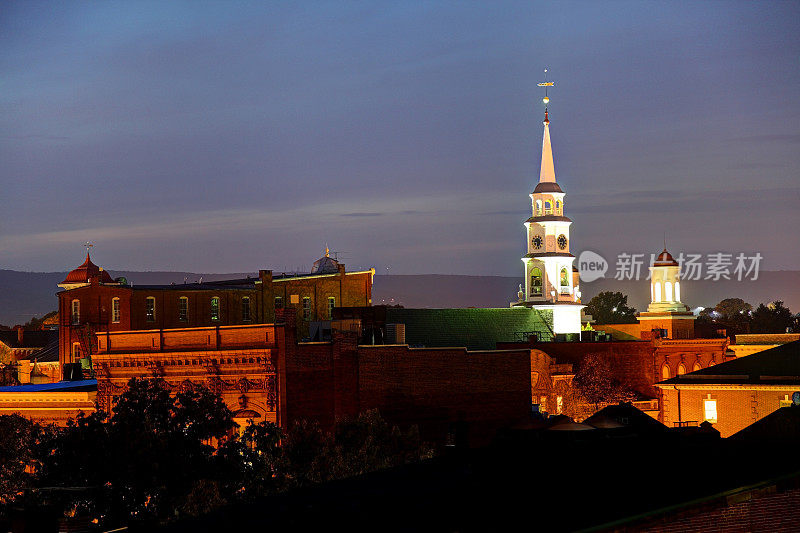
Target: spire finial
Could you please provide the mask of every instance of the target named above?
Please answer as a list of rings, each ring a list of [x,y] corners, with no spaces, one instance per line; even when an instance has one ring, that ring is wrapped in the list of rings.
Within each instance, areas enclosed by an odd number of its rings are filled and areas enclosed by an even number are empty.
[[[326,242],[325,253],[325,257],[329,257],[330,252],[329,249],[328,245]]]
[[[90,247],[91,249],[94,245],[89,241],[87,241],[83,246],[86,248],[87,252],[87,259],[89,259],[90,253]]]
[[[547,74],[548,70],[546,67],[544,70],[545,77],[545,81],[537,84],[540,87],[545,87],[545,95],[542,100],[545,105],[545,118],[544,123],[547,124],[549,123],[548,110],[548,105],[550,100],[548,94],[548,88],[555,85],[553,81],[547,81]]]

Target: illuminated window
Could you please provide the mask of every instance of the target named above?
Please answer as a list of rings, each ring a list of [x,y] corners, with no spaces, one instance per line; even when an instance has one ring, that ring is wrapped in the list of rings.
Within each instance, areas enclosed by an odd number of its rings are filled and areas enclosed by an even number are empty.
[[[712,399],[707,399],[703,401],[704,407],[704,419],[712,424],[717,422],[717,401]]]
[[[700,365],[699,361],[698,361],[694,363],[692,371],[694,372],[702,369],[701,365]]]
[[[654,284],[655,294],[654,302],[659,303],[657,302],[661,302],[661,284],[658,282]]]
[[[178,320],[184,322],[188,320],[188,297],[180,297],[178,301]]]
[[[681,301],[680,290],[680,284],[677,280],[674,285],[674,299],[677,303]]]
[[[311,312],[310,297],[303,297],[303,303],[302,301],[303,311],[303,317],[305,320],[309,320],[311,315]]]
[[[116,323],[120,322],[121,313],[120,312],[120,299],[116,297],[112,299],[112,322]]]
[[[555,203],[555,214],[557,215],[561,215],[562,207],[562,205],[560,201],[558,199]]]
[[[250,297],[242,297],[242,322],[250,322]]]
[[[552,205],[550,201],[546,200],[544,203],[544,214],[547,215],[551,215],[552,213]]]
[[[561,287],[565,287],[569,286],[569,282],[568,273],[566,268],[562,268],[560,274],[560,283]]]
[[[211,321],[215,321],[219,320],[220,316],[220,301],[218,297],[212,297],[211,300],[210,310],[211,316]]]
[[[677,371],[677,375],[685,375],[686,373],[686,368],[684,364],[682,363],[679,364]]]
[[[542,212],[542,204],[541,200],[536,200],[536,208],[535,215],[537,216],[541,216]]]
[[[663,380],[670,379],[671,375],[670,367],[667,363],[663,363],[661,371],[662,377]]]
[[[71,324],[76,325],[80,323],[80,300],[72,300],[71,305]]]
[[[72,351],[73,363],[74,361],[78,361],[81,359],[82,355],[81,348],[79,343],[74,343],[72,347]]]
[[[531,284],[530,286],[531,296],[541,296],[543,291],[542,274],[541,270],[538,268],[533,268],[531,272]]]
[[[563,397],[559,395],[556,399],[557,400],[556,404],[556,414],[561,414],[563,409]]]
[[[279,296],[276,296],[274,300],[274,305],[275,309],[282,309],[283,307],[283,298]]]
[[[155,322],[155,297],[146,297],[146,322]]]
[[[335,297],[328,297],[328,315],[329,319],[333,319],[333,311],[335,307]]]
[[[779,401],[779,408],[787,407],[791,407],[793,405],[793,401],[790,399],[789,395],[784,395],[784,399],[780,400]]]
[[[672,283],[668,281],[666,282],[665,283],[665,301],[669,302],[673,301],[672,284]]]

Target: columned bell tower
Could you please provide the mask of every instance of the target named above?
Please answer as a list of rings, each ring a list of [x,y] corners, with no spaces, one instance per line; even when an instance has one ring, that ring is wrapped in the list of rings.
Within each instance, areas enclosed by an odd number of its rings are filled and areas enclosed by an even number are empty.
[[[575,258],[570,252],[570,226],[572,222],[565,214],[565,193],[556,181],[549,127],[548,97],[544,96],[545,112],[541,164],[539,181],[530,196],[532,203],[532,216],[525,222],[527,241],[527,253],[522,259],[524,266],[524,280],[520,294],[520,301],[511,305],[523,305],[553,312],[553,333],[579,333],[581,328],[580,314],[582,308],[577,277],[573,275],[573,263]],[[553,86],[553,82],[545,82],[538,85],[546,87]]]

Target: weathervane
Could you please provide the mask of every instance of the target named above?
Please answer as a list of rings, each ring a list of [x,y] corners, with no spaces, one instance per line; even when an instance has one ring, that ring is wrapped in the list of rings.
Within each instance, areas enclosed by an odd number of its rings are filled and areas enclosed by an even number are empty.
[[[547,75],[548,69],[546,68],[544,69],[545,77],[545,81],[537,84],[540,87],[545,87],[545,96],[542,100],[545,105],[545,122],[549,122],[548,113],[548,105],[550,100],[548,96],[548,88],[555,85],[553,81],[547,81]]]
[[[83,246],[86,248],[87,252],[87,256],[89,255],[90,247],[91,249],[94,245],[89,241],[87,241]]]

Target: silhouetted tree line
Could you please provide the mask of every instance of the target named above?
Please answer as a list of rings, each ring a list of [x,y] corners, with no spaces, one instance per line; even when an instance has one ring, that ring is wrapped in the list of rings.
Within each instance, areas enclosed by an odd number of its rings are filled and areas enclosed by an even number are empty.
[[[102,528],[135,523],[159,523],[186,516],[197,516],[228,504],[251,501],[269,494],[418,461],[433,455],[431,449],[422,443],[415,427],[404,433],[387,423],[377,411],[366,411],[353,420],[339,421],[332,433],[323,432],[317,423],[302,421],[285,433],[269,421],[238,428],[222,399],[202,386],[172,396],[161,379],[131,379],[127,391],[116,399],[112,416],[100,411],[87,416],[80,415],[65,428],[43,427],[17,415],[0,416],[0,526],[11,511],[47,509],[59,516],[81,518]]]
[[[785,306],[783,301],[775,301],[769,304],[760,304],[754,309],[752,305],[739,298],[727,298],[718,303],[714,308],[706,308],[699,314],[698,321],[719,325],[726,328],[730,334],[743,333],[760,333],[764,334],[773,333],[800,332],[800,324],[797,316],[793,315],[790,309]]]

